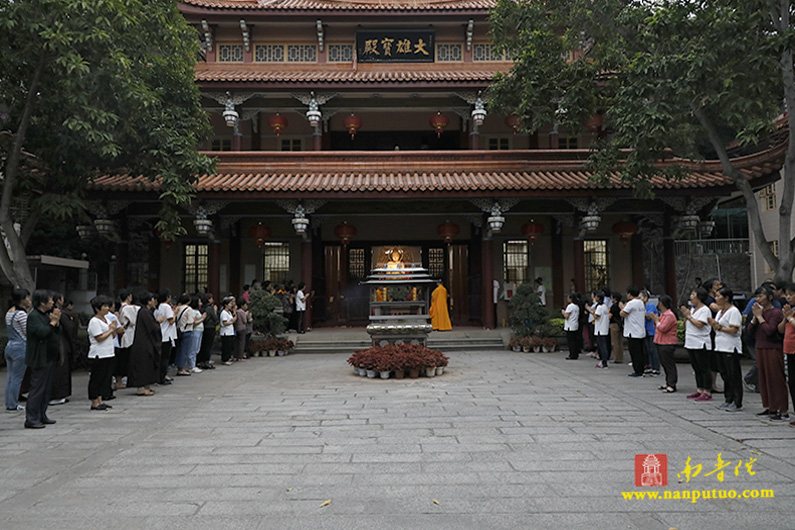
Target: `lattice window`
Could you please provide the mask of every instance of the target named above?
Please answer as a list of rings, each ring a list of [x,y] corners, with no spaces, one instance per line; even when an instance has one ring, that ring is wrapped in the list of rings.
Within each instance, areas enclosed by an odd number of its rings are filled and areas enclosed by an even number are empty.
[[[192,293],[204,290],[208,288],[208,244],[185,244],[183,258],[183,284],[185,292]]]
[[[763,209],[767,211],[775,209],[777,201],[775,183],[767,186],[760,191],[759,195],[762,200]]]
[[[336,63],[345,62],[353,62],[353,46],[349,44],[330,44],[328,47],[328,62]]]
[[[510,138],[506,137],[493,137],[488,139],[488,150],[510,150]]]
[[[363,278],[366,276],[365,255],[365,249],[361,248],[350,248],[348,252],[348,270],[350,278]]]
[[[283,283],[288,279],[290,264],[289,243],[271,242],[265,242],[263,249],[263,280],[271,281],[273,283]]]
[[[505,60],[503,54],[497,52],[494,44],[489,43],[487,44],[475,44],[473,47],[473,60],[475,61],[492,62]]]
[[[287,45],[287,62],[317,62],[317,49],[316,45]]]
[[[572,137],[561,136],[559,139],[559,149],[578,149],[578,137]]]
[[[243,45],[233,44],[218,44],[218,62],[243,62]]]
[[[461,44],[438,44],[436,52],[436,62],[458,62],[462,61],[463,52]]]
[[[284,62],[285,60],[284,45],[269,44],[264,45],[256,45],[255,48],[254,58],[255,62]]]
[[[213,139],[211,149],[213,151],[231,151],[232,143],[231,139]]]
[[[295,138],[289,139],[281,139],[280,145],[281,151],[302,151],[302,140],[299,138]]]
[[[513,240],[504,242],[503,246],[504,260],[504,278],[506,282],[520,284],[529,281],[529,273],[528,269],[529,265],[528,242],[525,240]]]
[[[608,240],[584,240],[585,282],[586,292],[593,290],[602,289],[605,285],[609,285],[609,281]]]
[[[445,271],[445,248],[430,248],[428,252],[428,268],[430,276],[436,278],[443,278]]]

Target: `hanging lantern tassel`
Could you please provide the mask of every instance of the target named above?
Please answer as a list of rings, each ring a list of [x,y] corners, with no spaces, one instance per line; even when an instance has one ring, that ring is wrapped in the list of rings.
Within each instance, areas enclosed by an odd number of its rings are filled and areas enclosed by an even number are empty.
[[[620,239],[624,245],[629,241],[633,235],[637,233],[638,229],[637,225],[629,221],[622,221],[613,225],[612,229],[614,233],[620,236]]]
[[[334,233],[341,241],[344,246],[347,246],[350,242],[352,238],[356,236],[357,230],[355,226],[351,225],[344,221],[343,223],[335,227]]]
[[[355,135],[362,125],[362,120],[354,114],[352,112],[343,122],[344,127],[348,130],[352,140],[354,139]]]
[[[448,220],[444,223],[439,225],[437,228],[437,234],[444,239],[445,244],[452,244],[453,238],[459,234],[459,227],[453,223]]]
[[[439,138],[444,129],[449,123],[449,119],[445,116],[439,111],[436,115],[432,116],[429,121],[430,125],[435,130],[437,134],[437,138]]]
[[[268,121],[269,125],[273,130],[277,137],[279,137],[281,132],[288,126],[288,122],[286,118],[282,116],[278,113],[274,114],[276,115],[270,117]]]
[[[256,225],[252,225],[249,230],[249,236],[255,239],[256,244],[258,248],[262,248],[266,239],[270,238],[271,234],[271,231],[269,227],[265,226],[259,221]]]
[[[512,130],[513,134],[517,134],[521,123],[520,117],[515,114],[511,114],[505,118],[505,124]]]
[[[528,223],[526,223],[521,227],[521,231],[523,235],[527,238],[532,245],[534,245],[538,237],[544,233],[545,229],[544,225],[535,221],[531,219]]]

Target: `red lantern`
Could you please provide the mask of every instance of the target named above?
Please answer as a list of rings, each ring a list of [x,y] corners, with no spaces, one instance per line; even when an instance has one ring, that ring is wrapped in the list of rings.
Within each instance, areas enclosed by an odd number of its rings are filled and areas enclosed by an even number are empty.
[[[362,125],[362,120],[358,117],[351,113],[351,115],[345,118],[343,122],[344,126],[348,131],[353,141],[355,135],[358,130]]]
[[[597,132],[601,127],[603,123],[603,116],[599,113],[595,114],[585,122],[585,126],[588,131],[593,132]]]
[[[248,232],[250,237],[255,238],[257,247],[260,248],[264,245],[265,239],[268,239],[271,235],[271,231],[269,227],[265,226],[259,221],[256,225],[252,225]]]
[[[450,244],[455,236],[459,235],[459,228],[456,224],[452,223],[449,220],[444,223],[439,225],[437,228],[437,234],[442,237],[446,244]]]
[[[288,126],[288,122],[286,118],[277,113],[269,118],[268,122],[269,126],[273,129],[277,137],[279,137],[280,133]]]
[[[511,114],[505,118],[505,124],[512,130],[513,134],[517,133],[521,124],[521,119],[515,114]]]
[[[531,245],[535,243],[538,237],[544,233],[545,229],[544,224],[538,223],[531,219],[528,223],[526,223],[521,227],[521,231],[524,236],[530,241]]]
[[[429,121],[430,125],[435,130],[437,134],[437,138],[439,138],[444,129],[449,123],[449,119],[445,116],[440,113],[442,112],[437,112],[437,114],[431,117]]]
[[[339,238],[344,246],[348,245],[353,237],[357,235],[357,230],[354,225],[350,225],[345,221],[341,224],[336,226],[334,230],[334,234]]]
[[[628,221],[622,221],[613,225],[612,229],[614,233],[619,235],[622,242],[625,244],[631,239],[632,235],[636,234],[638,230],[638,226],[633,223]]]

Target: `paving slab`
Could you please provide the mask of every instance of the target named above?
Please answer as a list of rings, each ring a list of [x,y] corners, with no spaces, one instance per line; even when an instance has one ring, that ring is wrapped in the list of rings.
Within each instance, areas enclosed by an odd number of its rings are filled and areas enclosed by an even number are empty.
[[[342,354],[312,354],[255,359],[184,378],[146,398],[134,396],[134,390],[120,390],[110,412],[88,411],[86,373],[74,373],[74,399],[49,411],[58,423],[40,431],[23,430],[21,414],[0,416],[0,526],[1,530],[125,528],[156,529],[418,530],[551,529],[792,529],[795,476],[795,428],[758,419],[759,394],[745,394],[745,411],[728,415],[717,407],[721,400],[696,404],[683,397],[695,389],[687,367],[681,364],[679,392],[668,395],[656,390],[661,378],[628,379],[626,364],[596,371],[593,360],[563,361],[563,354],[518,354],[502,351],[452,352],[450,368],[441,377],[410,380],[372,380],[353,375]],[[654,488],[635,487],[635,454],[665,454],[668,485]],[[740,498],[683,500],[663,496],[734,490]],[[679,476],[688,459],[701,470],[688,481]],[[741,498],[763,490],[773,490],[774,498]],[[718,454],[726,466],[722,482],[717,477]],[[636,497],[650,492],[659,494],[657,499]]]

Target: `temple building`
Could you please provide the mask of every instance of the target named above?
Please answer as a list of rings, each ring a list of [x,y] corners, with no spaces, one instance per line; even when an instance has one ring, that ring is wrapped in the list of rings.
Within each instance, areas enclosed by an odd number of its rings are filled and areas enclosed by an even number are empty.
[[[543,277],[549,304],[558,308],[571,288],[582,291],[607,285],[623,290],[631,282],[659,292],[678,292],[675,241],[685,233],[709,235],[716,223],[709,216],[719,199],[728,197],[735,190],[716,160],[690,166],[689,176],[679,181],[654,180],[655,200],[640,200],[619,180],[606,187],[591,182],[586,166],[589,145],[605,130],[598,114],[578,132],[552,127],[531,135],[518,133],[518,118],[490,112],[485,90],[497,73],[510,71],[510,58],[497,53],[489,38],[488,12],[495,0],[183,0],[179,9],[198,32],[203,53],[196,66],[196,78],[215,136],[204,148],[217,159],[217,174],[199,176],[193,207],[183,212],[189,234],[177,241],[161,241],[153,229],[158,209],[157,184],[119,175],[99,178],[93,183],[92,196],[103,203],[104,213],[97,226],[117,237],[111,285],[238,294],[251,280],[304,281],[316,292],[311,317],[314,326],[364,323],[368,316],[368,291],[361,283],[374,265],[374,248],[414,248],[415,261],[445,282],[449,292],[453,324],[495,327],[505,316],[503,307],[495,311],[495,279],[501,298],[506,288]],[[777,179],[785,148],[775,145],[736,159],[743,172],[760,188]]]

